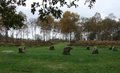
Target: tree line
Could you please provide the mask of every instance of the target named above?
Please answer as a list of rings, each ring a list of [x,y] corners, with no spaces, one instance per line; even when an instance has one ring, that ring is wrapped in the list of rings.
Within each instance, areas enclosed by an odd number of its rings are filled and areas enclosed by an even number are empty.
[[[27,19],[26,15],[22,12],[19,12],[19,14],[16,10],[16,5],[15,5],[17,2],[17,5],[21,5],[25,6],[25,0],[22,1],[22,2],[18,0],[1,0],[0,3],[0,32],[1,40],[3,40],[4,36],[6,41],[7,41],[10,39],[15,38],[21,40],[25,39],[29,39],[29,35],[30,36],[36,40],[41,40],[45,41],[53,39],[67,40],[71,41],[72,40],[109,40],[120,40],[120,20],[116,20],[115,17],[116,16],[112,13],[103,19],[102,17],[101,19],[101,14],[97,12],[95,15],[89,18],[84,17],[80,17],[80,15],[79,14],[68,11],[67,11],[62,14],[60,13],[59,12],[59,8],[57,8],[58,12],[57,10],[55,14],[55,10],[53,8],[55,6],[52,6],[52,8],[47,7],[45,9],[47,8],[51,11],[48,13],[44,14],[44,9],[39,11],[41,13],[38,18],[34,19],[35,18],[32,18],[28,20]],[[52,4],[57,4],[60,1],[61,5],[65,5],[67,4],[65,1],[63,2],[60,0],[57,2],[54,2],[53,0]],[[39,3],[35,3],[35,1],[32,5],[33,11],[34,12],[36,7],[33,7],[37,4],[39,7]],[[95,1],[96,0],[89,0],[91,7]],[[46,5],[47,0],[43,0],[43,7],[47,6]],[[77,5],[73,3],[76,1],[77,0],[73,1],[71,5],[72,6],[68,5],[68,7],[74,6],[76,6]],[[8,33],[9,32],[10,32],[12,33]],[[59,13],[59,15],[57,14]],[[39,34],[38,32],[39,30]],[[9,35],[11,34],[11,36]],[[14,41],[13,39],[12,41]]]
[[[1,36],[7,36],[7,38],[16,38],[21,37],[18,39],[30,39],[29,36],[30,36],[35,40],[43,40],[43,41],[59,39],[60,40],[66,40],[70,41],[75,40],[77,41],[82,40],[120,40],[120,20],[116,20],[115,15],[112,13],[108,15],[108,16],[103,19],[102,17],[101,19],[101,14],[97,12],[96,11],[95,15],[89,18],[84,17],[80,17],[80,15],[79,14],[68,11],[64,12],[61,18],[62,19],[57,20],[53,17],[49,15],[47,16],[45,20],[41,20],[39,16],[37,19],[32,18],[27,21],[26,18],[27,18],[25,14],[21,12],[19,12],[20,16],[24,18],[25,21],[24,21],[22,26],[18,28],[17,26],[14,30],[14,25],[11,27],[9,27],[9,31],[11,31],[11,36],[8,37],[8,33],[6,33],[6,26],[3,26],[3,23],[5,22],[2,21],[3,17],[1,20],[1,25],[0,29],[1,33]],[[19,24],[20,21],[16,21],[16,25]],[[14,22],[12,21],[10,22],[14,24]]]

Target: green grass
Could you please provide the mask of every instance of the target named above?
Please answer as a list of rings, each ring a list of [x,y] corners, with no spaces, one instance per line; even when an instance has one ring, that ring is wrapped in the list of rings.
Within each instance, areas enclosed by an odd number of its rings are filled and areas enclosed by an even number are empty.
[[[87,50],[83,47],[78,47],[80,46],[74,47],[72,48],[74,48],[71,53],[71,55],[66,56],[62,55],[63,48],[66,46],[66,43],[59,44],[55,45],[56,50],[52,51],[48,50],[48,47],[27,47],[27,52],[24,54],[19,54],[18,51],[17,47],[0,47],[0,73],[120,73],[120,50],[119,50],[116,52],[114,52],[107,49],[109,48],[103,47],[104,48],[99,48],[99,53],[100,54],[96,55],[91,54],[91,50]],[[14,52],[7,53],[5,52],[1,52],[4,50],[13,50]]]

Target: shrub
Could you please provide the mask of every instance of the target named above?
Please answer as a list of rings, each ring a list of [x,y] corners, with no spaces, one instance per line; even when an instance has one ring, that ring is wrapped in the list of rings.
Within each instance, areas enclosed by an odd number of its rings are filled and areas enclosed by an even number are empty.
[[[114,45],[120,45],[120,41],[77,41],[79,42],[71,43],[68,45],[75,46],[85,46],[90,45],[88,46],[101,45],[105,46]]]

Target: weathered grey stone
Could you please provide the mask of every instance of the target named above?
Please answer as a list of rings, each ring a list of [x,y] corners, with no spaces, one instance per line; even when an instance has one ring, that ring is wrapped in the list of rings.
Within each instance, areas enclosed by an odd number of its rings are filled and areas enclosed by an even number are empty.
[[[92,54],[98,54],[99,52],[96,46],[93,48]]]
[[[88,50],[90,50],[90,47],[88,46],[85,48]]]
[[[118,51],[117,47],[114,47],[113,45],[112,50],[114,51]]]
[[[113,46],[112,46],[108,48],[110,49],[108,50],[112,50]]]
[[[54,46],[50,46],[49,49],[50,50],[55,50],[55,47]]]
[[[70,55],[70,52],[73,48],[69,46],[65,47],[63,51],[63,55]]]
[[[26,48],[24,47],[19,47],[18,49],[19,53],[25,53]]]

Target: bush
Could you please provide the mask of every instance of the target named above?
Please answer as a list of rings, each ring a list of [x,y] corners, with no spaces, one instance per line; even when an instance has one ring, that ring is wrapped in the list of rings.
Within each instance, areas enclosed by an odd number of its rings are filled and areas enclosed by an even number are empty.
[[[71,43],[68,45],[75,46],[88,46],[86,45],[91,46],[99,45],[102,46],[100,45],[105,46],[116,45],[120,45],[120,41],[79,41],[75,43]]]
[[[49,41],[37,41],[31,40],[27,41],[29,40],[26,40],[22,41],[9,42],[5,43],[7,42],[0,42],[0,46],[20,46],[24,44],[26,46],[48,46],[53,45],[53,43]]]

